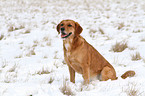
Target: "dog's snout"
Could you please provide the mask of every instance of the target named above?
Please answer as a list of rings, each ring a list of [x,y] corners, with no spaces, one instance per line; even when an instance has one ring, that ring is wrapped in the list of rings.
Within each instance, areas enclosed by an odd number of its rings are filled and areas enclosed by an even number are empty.
[[[61,31],[64,31],[65,30],[64,26],[62,29],[61,27]]]

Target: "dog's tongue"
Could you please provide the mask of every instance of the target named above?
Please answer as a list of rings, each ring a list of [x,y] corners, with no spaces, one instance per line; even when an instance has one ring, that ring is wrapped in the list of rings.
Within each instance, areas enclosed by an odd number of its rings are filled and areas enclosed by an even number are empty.
[[[62,38],[68,36],[66,34],[64,35],[61,34],[61,36]]]

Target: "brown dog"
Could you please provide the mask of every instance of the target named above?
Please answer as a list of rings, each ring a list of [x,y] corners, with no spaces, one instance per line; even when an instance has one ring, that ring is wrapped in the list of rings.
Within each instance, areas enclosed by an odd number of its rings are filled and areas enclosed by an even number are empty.
[[[69,68],[70,76],[70,81],[74,83],[75,83],[75,72],[77,72],[83,75],[84,81],[84,83],[89,83],[91,78],[92,79],[98,77],[99,77],[100,80],[105,81],[109,79],[114,80],[116,80],[117,79],[115,70],[113,67],[100,53],[84,39],[80,34],[82,31],[83,30],[81,26],[76,22],[72,20],[63,20],[57,25],[57,29],[58,33],[61,33],[61,38],[63,38],[63,42],[64,58]],[[128,71],[121,76],[124,79],[130,76],[130,77],[135,75],[135,72],[133,71]]]

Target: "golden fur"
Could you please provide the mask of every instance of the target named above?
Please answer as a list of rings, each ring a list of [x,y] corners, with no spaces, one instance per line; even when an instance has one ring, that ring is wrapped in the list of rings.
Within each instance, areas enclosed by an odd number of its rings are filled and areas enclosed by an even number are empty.
[[[72,20],[62,20],[57,26],[57,30],[60,34],[61,32],[61,37],[63,38],[63,42],[64,58],[69,68],[70,77],[70,81],[74,83],[75,83],[75,72],[81,73],[84,79],[84,83],[89,83],[91,78],[92,79],[98,77],[99,80],[105,81],[109,79],[114,80],[116,80],[117,79],[116,74],[116,72],[112,65],[92,46],[81,36],[80,35],[83,29],[82,28],[78,23]],[[122,75],[122,78],[125,78],[130,76],[134,76],[135,74],[135,72],[133,71],[128,71],[126,75],[126,72],[125,75]]]

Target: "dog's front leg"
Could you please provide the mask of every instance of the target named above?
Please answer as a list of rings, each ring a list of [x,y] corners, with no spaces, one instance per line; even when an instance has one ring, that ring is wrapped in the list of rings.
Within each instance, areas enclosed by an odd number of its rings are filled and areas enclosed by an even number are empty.
[[[90,70],[88,66],[85,66],[83,69],[82,67],[83,71],[84,84],[89,84],[90,80]]]
[[[70,79],[71,82],[75,83],[75,72],[73,68],[69,66]]]

